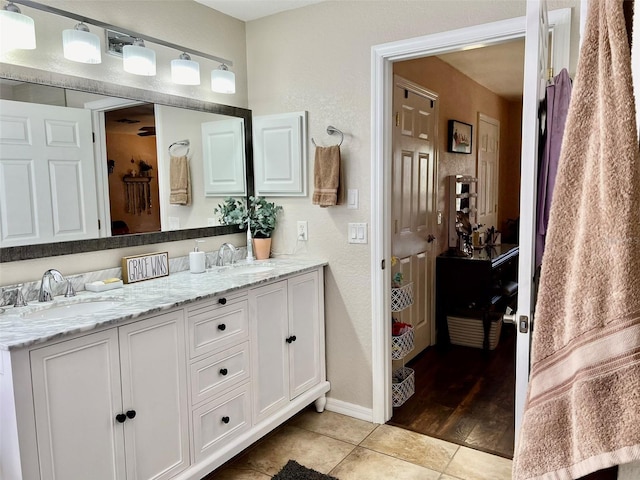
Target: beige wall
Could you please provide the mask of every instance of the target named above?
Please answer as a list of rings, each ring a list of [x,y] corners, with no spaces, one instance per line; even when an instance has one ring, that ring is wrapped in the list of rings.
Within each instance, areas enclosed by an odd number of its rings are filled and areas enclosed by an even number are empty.
[[[495,94],[436,57],[429,57],[395,63],[393,72],[438,94],[439,101],[438,138],[438,192],[437,209],[443,213],[445,219],[449,219],[448,191],[447,176],[459,174],[476,176],[477,172],[478,116],[481,113],[500,121],[500,136],[499,163],[500,181],[503,176],[511,175],[515,169],[512,164],[519,165],[520,134],[513,136],[509,132],[513,123],[520,124],[520,118],[512,118],[508,101]],[[447,151],[448,123],[452,118],[472,125],[472,154],[451,153]],[[439,248],[442,252],[448,248],[447,221],[443,221],[437,233]],[[499,202],[502,211],[502,202],[515,204],[517,209],[519,193],[516,187],[505,192]],[[519,166],[517,177],[511,177],[511,184],[519,184]],[[517,157],[509,155],[510,151],[518,151]]]
[[[247,97],[245,23],[192,1],[131,0],[109,1],[88,0],[78,1],[44,1],[42,3],[165,40],[180,45],[232,60],[234,64],[231,68],[236,75],[236,95],[215,94],[211,91],[209,72],[220,64],[212,61],[194,57],[201,63],[202,83],[198,88],[171,84],[169,65],[171,59],[176,58],[180,52],[148,43],[157,53],[158,73],[156,77],[142,77],[123,72],[121,64],[122,60],[102,52],[102,64],[86,65],[63,60],[60,31],[65,28],[72,28],[77,22],[21,6],[21,10],[33,18],[36,24],[37,49],[32,51],[16,51],[0,55],[0,65],[4,69],[9,63],[43,70],[41,77],[46,79],[46,71],[50,71],[188,97],[247,108]],[[168,251],[171,257],[186,255],[193,247],[193,240],[150,246],[0,264],[0,284],[4,285],[39,279],[47,268],[56,268],[68,275],[94,270],[119,266],[121,257],[155,251]],[[216,249],[226,240],[238,245],[244,245],[244,237],[240,235],[208,238],[203,246],[208,252]],[[104,48],[104,30],[90,25],[90,30],[100,36]]]
[[[292,250],[295,240],[295,220],[307,220],[309,224],[308,252],[329,259],[326,283],[327,341],[328,377],[332,385],[329,397],[367,408],[372,407],[372,341],[370,246],[347,244],[347,222],[370,222],[371,143],[371,47],[379,44],[525,15],[525,0],[501,1],[330,1],[286,12],[247,23],[247,48],[249,104],[256,115],[308,110],[308,134],[324,145],[335,142],[324,133],[327,125],[333,125],[345,132],[342,154],[344,160],[346,188],[359,190],[360,208],[354,211],[342,206],[323,209],[312,206],[309,198],[283,199],[284,215],[275,237],[275,248],[280,251]],[[579,2],[571,1],[549,2],[550,8],[573,7]],[[313,145],[308,142],[310,183],[313,169]]]
[[[309,221],[309,242],[297,249],[299,253],[318,255],[330,261],[326,276],[327,353],[328,377],[332,384],[331,397],[366,409],[372,407],[371,348],[371,298],[370,245],[351,245],[347,243],[347,222],[370,222],[371,48],[382,43],[525,15],[525,0],[427,1],[329,1],[246,23],[246,63],[245,58],[245,24],[208,9],[194,2],[178,1],[132,1],[68,1],[47,3],[231,59],[236,73],[238,94],[231,96],[212,95],[206,84],[195,90],[170,85],[166,71],[154,79],[131,78],[122,72],[119,63],[106,56],[103,66],[84,66],[57,61],[61,55],[59,43],[39,37],[38,59],[27,59],[26,54],[14,53],[7,61],[120,83],[124,83],[241,106],[249,106],[257,115],[305,110],[309,112],[308,134],[322,144],[334,143],[335,139],[325,134],[326,125],[331,124],[345,131],[343,152],[346,188],[359,189],[360,209],[352,210],[342,206],[323,209],[311,205],[310,198],[277,199],[285,208],[274,241],[274,250],[284,253],[292,252],[296,245],[296,220]],[[66,273],[76,273],[119,265],[120,256],[148,252],[149,246],[98,253],[1,264],[0,283],[37,279],[46,268],[57,268]],[[154,250],[168,250],[170,255],[187,254],[194,241],[153,246]],[[206,245],[207,250],[218,247],[223,240],[242,245],[242,236],[211,238]],[[549,1],[551,9],[575,6],[578,0]],[[52,38],[59,38],[60,21],[46,23]],[[311,160],[314,152],[310,142],[307,146]],[[309,162],[310,186],[313,163]]]

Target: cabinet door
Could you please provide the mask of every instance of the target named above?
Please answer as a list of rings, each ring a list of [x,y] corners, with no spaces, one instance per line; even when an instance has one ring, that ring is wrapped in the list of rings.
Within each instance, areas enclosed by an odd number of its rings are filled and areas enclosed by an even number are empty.
[[[254,422],[259,422],[289,402],[289,374],[288,345],[286,341],[288,334],[287,292],[287,281],[281,281],[251,290],[249,296],[250,320],[252,324],[250,329],[253,353],[252,358],[252,374],[254,378]]]
[[[256,195],[275,196],[306,196],[306,167],[307,163],[306,130],[307,112],[295,112],[293,113],[259,116],[253,116],[254,166]]]
[[[55,479],[82,479],[103,480],[124,479],[125,468],[122,424],[115,421],[115,415],[122,412],[117,330],[113,329],[31,351],[32,378],[39,462],[42,480]]]
[[[205,196],[217,196],[234,195],[241,196],[246,194],[244,120],[240,118],[232,118],[224,120],[202,123],[203,160],[204,168],[204,190]]]
[[[188,425],[186,373],[186,355],[183,311],[176,311],[127,325],[119,328],[122,383],[123,412],[135,412],[135,418],[128,418],[124,424],[127,474],[127,479],[144,480],[157,480],[169,478],[189,465]]]
[[[295,341],[290,342],[289,351],[290,366],[289,370],[290,398],[292,399],[320,382],[321,378],[320,351],[320,321],[318,272],[315,271],[289,279],[288,284],[289,332],[290,337],[295,336]]]

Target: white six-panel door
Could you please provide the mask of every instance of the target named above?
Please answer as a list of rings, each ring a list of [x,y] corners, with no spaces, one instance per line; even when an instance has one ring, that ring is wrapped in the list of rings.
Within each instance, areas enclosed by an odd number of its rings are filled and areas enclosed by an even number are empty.
[[[394,84],[394,124],[392,174],[392,253],[400,262],[392,268],[392,273],[399,272],[403,274],[403,284],[413,282],[414,304],[404,311],[395,313],[394,318],[414,326],[414,350],[405,358],[406,362],[425,348],[435,343],[434,304],[434,279],[435,233],[436,165],[437,94],[395,75]]]
[[[500,122],[479,112],[478,119],[478,143],[477,174],[478,182],[477,223],[487,228],[494,227],[498,228],[498,189],[499,167],[499,152]]]
[[[86,239],[98,237],[98,220],[95,173],[92,139],[91,116],[89,111],[82,109],[0,100],[0,201],[0,247]]]

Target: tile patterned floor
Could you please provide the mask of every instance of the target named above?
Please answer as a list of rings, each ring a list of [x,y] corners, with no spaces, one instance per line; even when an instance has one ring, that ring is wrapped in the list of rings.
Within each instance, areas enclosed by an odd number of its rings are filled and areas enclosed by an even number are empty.
[[[511,480],[511,460],[485,453],[389,425],[378,425],[326,411],[321,415],[310,409],[300,413],[285,424],[207,477],[206,480],[268,480],[291,459],[307,467],[336,477],[340,480]]]

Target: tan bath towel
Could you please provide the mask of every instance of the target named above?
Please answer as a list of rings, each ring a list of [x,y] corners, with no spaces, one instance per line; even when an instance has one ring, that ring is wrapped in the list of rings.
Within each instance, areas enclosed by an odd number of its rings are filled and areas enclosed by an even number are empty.
[[[190,177],[189,160],[187,156],[171,156],[170,161],[170,204],[177,205],[191,205],[191,194]]]
[[[314,191],[312,199],[312,204],[324,207],[333,206],[339,204],[340,168],[341,157],[340,156],[340,147],[337,145],[326,147],[317,146],[315,152],[314,177]]]
[[[576,79],[566,125],[551,213],[533,330],[530,382],[524,416],[514,458],[514,479],[574,479],[608,467],[640,459],[640,163],[631,75],[631,61],[622,8],[622,0],[600,0],[590,2],[585,39],[581,49]]]

